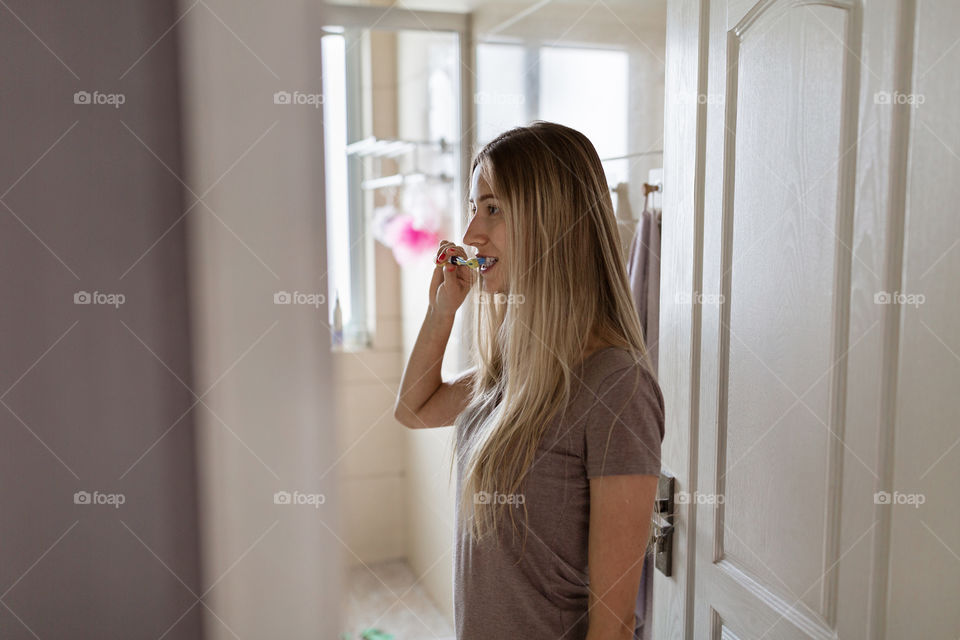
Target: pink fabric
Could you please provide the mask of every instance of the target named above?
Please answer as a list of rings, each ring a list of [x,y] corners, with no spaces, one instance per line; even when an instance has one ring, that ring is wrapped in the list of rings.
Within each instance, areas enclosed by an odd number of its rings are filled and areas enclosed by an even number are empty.
[[[401,266],[414,263],[434,254],[441,237],[438,231],[428,228],[423,228],[419,226],[415,218],[411,215],[403,213],[391,206],[377,208],[374,218],[374,232],[377,239],[386,246],[391,248],[397,263]]]

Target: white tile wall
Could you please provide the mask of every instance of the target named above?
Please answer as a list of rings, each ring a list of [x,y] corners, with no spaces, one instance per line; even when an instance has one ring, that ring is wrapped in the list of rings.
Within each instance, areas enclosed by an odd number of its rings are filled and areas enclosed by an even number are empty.
[[[334,363],[336,378],[334,397],[337,403],[338,423],[338,454],[336,466],[341,489],[344,542],[349,548],[347,559],[348,564],[371,563],[404,557],[407,526],[405,428],[393,418],[393,408],[402,371],[401,350],[400,279],[392,251],[374,242],[374,276],[376,319],[372,349],[334,353]]]

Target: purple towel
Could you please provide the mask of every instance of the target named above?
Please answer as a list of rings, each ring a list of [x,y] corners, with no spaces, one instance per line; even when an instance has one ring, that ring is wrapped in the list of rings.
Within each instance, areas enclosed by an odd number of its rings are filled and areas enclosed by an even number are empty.
[[[643,212],[631,245],[627,266],[627,273],[637,311],[644,334],[645,343],[655,370],[658,362],[659,317],[660,245],[660,231],[656,223],[656,214],[646,207]]]

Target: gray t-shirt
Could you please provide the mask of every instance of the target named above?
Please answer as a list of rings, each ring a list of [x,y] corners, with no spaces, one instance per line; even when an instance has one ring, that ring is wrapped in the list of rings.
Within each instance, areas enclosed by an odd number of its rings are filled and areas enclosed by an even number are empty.
[[[507,515],[501,527],[499,547],[490,537],[478,544],[458,522],[455,534],[454,601],[457,640],[581,640],[586,637],[588,622],[588,577],[589,479],[596,476],[626,474],[659,475],[661,444],[664,433],[664,401],[656,379],[622,347],[608,347],[595,351],[576,367],[567,412],[559,411],[548,426],[521,490],[529,521],[524,521],[523,507],[516,507],[517,536]],[[457,470],[457,509],[462,470]],[[520,555],[525,530],[526,547]],[[635,381],[638,369],[642,379]]]

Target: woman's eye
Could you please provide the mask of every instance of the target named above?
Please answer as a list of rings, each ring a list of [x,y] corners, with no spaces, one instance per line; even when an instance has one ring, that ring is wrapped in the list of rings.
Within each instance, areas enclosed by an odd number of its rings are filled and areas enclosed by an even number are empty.
[[[499,206],[491,205],[487,205],[487,211],[489,215],[494,215],[500,212]],[[469,207],[469,212],[471,216],[476,215],[478,209],[474,206]]]

